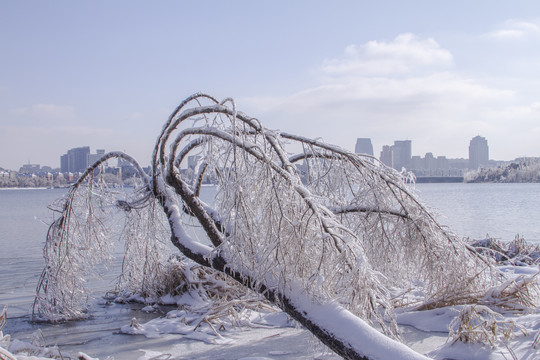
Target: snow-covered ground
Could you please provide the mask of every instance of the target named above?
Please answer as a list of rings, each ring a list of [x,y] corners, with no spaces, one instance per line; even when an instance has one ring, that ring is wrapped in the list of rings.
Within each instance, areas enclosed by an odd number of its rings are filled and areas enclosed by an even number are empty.
[[[78,340],[60,347],[60,352],[64,357],[76,355],[81,350],[91,358],[122,360],[133,359],[147,360],[178,359],[249,360],[336,359],[340,358],[317,343],[309,332],[296,326],[284,313],[265,309],[259,311],[247,310],[233,318],[222,318],[218,321],[180,309],[167,311],[161,316],[145,322],[134,319],[118,325],[121,331],[113,331],[96,341],[86,343]],[[533,345],[540,331],[540,313],[534,309],[524,313],[504,313],[505,320],[514,320],[514,333],[508,341],[504,341],[502,334],[494,346],[456,342],[448,337],[450,323],[459,313],[461,306],[422,311],[403,311],[397,314],[397,320],[400,325],[403,342],[416,351],[435,359],[477,360],[540,359],[540,352]],[[60,354],[54,348],[48,351],[30,346],[28,342],[11,339],[9,349],[20,360],[35,360],[41,357]],[[507,272],[530,275],[539,271],[536,266],[503,268]],[[8,343],[6,337],[0,344],[5,348]],[[158,309],[148,307],[142,310],[150,312]],[[24,355],[30,348],[32,356]]]
[[[256,327],[245,327],[228,330],[222,333],[222,337],[213,336],[207,327],[199,329],[195,332],[176,318],[160,318],[141,325],[139,331],[145,334],[133,335],[111,335],[105,343],[81,344],[73,345],[63,352],[64,356],[77,354],[77,348],[88,354],[96,354],[101,359],[125,360],[130,359],[148,360],[175,359],[230,360],[256,360],[271,359],[275,360],[312,359],[328,360],[341,358],[319,346],[308,331],[294,327],[284,321],[284,314],[278,312],[272,321],[262,320],[267,324]],[[415,350],[435,359],[501,359],[540,359],[540,352],[532,347],[534,331],[527,336],[519,334],[506,345],[502,342],[492,349],[488,345],[453,343],[447,339],[448,331],[446,327],[458,311],[452,308],[402,314],[398,317],[402,327],[403,341]],[[520,317],[518,321],[529,329],[538,331],[540,324],[540,315],[533,314]],[[14,352],[28,348],[28,344],[13,340],[10,349]],[[17,360],[37,360],[37,358],[18,355]],[[104,354],[100,348],[114,349],[114,354]]]

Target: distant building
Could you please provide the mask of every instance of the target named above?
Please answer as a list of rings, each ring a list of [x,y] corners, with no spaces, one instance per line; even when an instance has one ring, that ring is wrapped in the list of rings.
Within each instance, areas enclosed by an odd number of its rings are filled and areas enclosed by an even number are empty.
[[[66,154],[62,155],[60,158],[60,172],[65,173],[83,173],[89,166],[93,164],[98,160],[105,155],[105,149],[98,149],[95,154],[90,154],[90,147],[85,146],[83,147],[73,148],[68,150]],[[109,167],[108,166],[107,162],[104,162],[105,167]]]
[[[407,170],[412,170],[416,176],[454,176],[462,173],[459,171],[453,171],[450,166],[450,160],[445,157],[447,156],[439,156],[435,157],[432,152],[427,152],[423,158],[419,156],[412,156],[410,168]]]
[[[69,166],[68,163],[68,156],[69,155],[65,154],[60,157],[60,172],[63,173],[67,173],[68,171]]]
[[[366,154],[372,156],[374,155],[372,143],[370,138],[357,138],[355,149],[355,153],[360,154]]]
[[[487,141],[484,137],[479,136],[475,136],[470,142],[469,149],[469,169],[477,169],[482,166],[487,166],[489,163],[489,149]]]
[[[411,160],[411,164],[410,168],[413,170],[425,169],[425,163],[423,158],[420,157],[422,156],[412,156]]]
[[[67,151],[67,153],[61,156],[60,160],[61,164],[61,172],[66,173],[70,172],[73,173],[84,172],[88,166],[88,156],[90,153],[90,148],[87,146],[84,147],[74,148]]]
[[[392,147],[388,145],[384,145],[380,154],[380,161],[384,164],[390,167],[393,167],[393,156]]]
[[[432,171],[437,169],[437,161],[433,154],[434,153],[429,152],[425,154],[424,161],[424,166],[426,170]]]
[[[96,154],[91,154],[89,153],[87,157],[88,158],[87,163],[87,167],[93,164],[100,159],[105,155],[105,150],[103,149],[97,149],[96,152]],[[107,164],[105,164],[105,167],[107,167]]]
[[[130,161],[126,160],[122,158],[118,158],[117,161],[117,167],[120,168],[124,167],[133,166]]]
[[[401,170],[403,168],[410,168],[410,164],[412,156],[412,140],[399,140],[395,141],[392,147],[392,152],[393,168],[397,170]]]
[[[438,156],[437,159],[437,169],[445,170],[449,170],[450,168],[449,161],[447,157],[445,156]]]
[[[466,170],[469,166],[469,161],[468,159],[460,158],[457,158],[453,159],[448,159],[449,167],[449,168],[454,169]]]
[[[19,169],[19,173],[22,174],[35,174],[39,173],[41,169],[39,164],[25,164]]]
[[[0,178],[7,179],[16,179],[18,174],[16,171],[7,170],[4,170],[0,171]]]

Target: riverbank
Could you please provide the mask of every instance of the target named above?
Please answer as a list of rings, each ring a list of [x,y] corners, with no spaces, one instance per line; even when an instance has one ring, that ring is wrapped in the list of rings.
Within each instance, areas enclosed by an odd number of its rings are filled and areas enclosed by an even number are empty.
[[[65,357],[75,357],[81,351],[92,358],[122,360],[190,359],[253,360],[288,360],[299,359],[336,360],[341,359],[317,343],[308,331],[297,327],[281,312],[242,314],[245,326],[233,327],[225,320],[225,325],[216,332],[208,326],[187,326],[185,321],[179,314],[182,310],[160,307],[157,313],[147,314],[140,308],[133,308],[133,304],[117,304],[98,301],[95,315],[88,320],[56,325],[36,324],[37,335],[28,333],[26,339],[19,333],[13,333],[12,348],[21,351],[16,358],[20,360],[36,360],[48,352],[40,354],[38,348],[34,347],[25,355],[24,350],[32,340],[39,346],[51,348],[51,354],[55,349]],[[531,308],[528,312],[514,312],[506,311],[498,326],[512,324],[514,331],[505,341],[502,330],[497,342],[492,345],[457,341],[451,336],[452,322],[466,307],[462,305],[423,311],[405,308],[398,311],[397,316],[403,342],[413,349],[434,359],[481,360],[533,359],[536,355],[540,324],[540,314]],[[504,266],[500,269],[513,277],[534,276],[538,270],[536,266]]]

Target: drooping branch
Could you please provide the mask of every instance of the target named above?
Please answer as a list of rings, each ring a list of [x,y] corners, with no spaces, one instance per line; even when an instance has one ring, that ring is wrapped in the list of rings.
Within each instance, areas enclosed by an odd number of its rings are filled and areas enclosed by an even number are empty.
[[[117,158],[122,159],[130,163],[135,169],[140,177],[148,182],[147,175],[136,160],[132,157],[122,152],[110,152],[105,154],[99,159],[89,166],[76,182],[73,184],[72,188],[77,188],[83,181],[87,180],[88,176],[92,174],[100,166],[107,161],[113,158]]]
[[[135,159],[121,152],[111,152],[104,155],[87,169],[71,187],[66,196],[57,203],[53,209],[59,215],[50,226],[47,233],[44,255],[47,266],[43,270],[36,288],[37,295],[33,305],[33,318],[40,316],[55,322],[84,316],[86,299],[89,291],[85,284],[85,277],[91,275],[96,264],[105,262],[109,258],[113,243],[109,238],[111,231],[112,212],[116,205],[127,210],[135,206],[143,206],[150,196],[149,179]],[[131,163],[144,183],[142,197],[131,202],[123,202],[110,193],[103,181],[95,181],[94,171],[111,158],[120,158]]]
[[[201,93],[195,93],[182,101],[171,114],[168,119],[165,123],[160,134],[157,139],[156,144],[154,148],[152,159],[152,169],[154,170],[153,175],[154,191],[156,191],[157,181],[156,183],[156,178],[158,174],[158,155],[165,144],[166,144],[167,140],[166,134],[169,133],[169,129],[172,127],[172,123],[176,115],[189,103],[193,101],[197,101],[202,98],[209,99],[215,103],[218,103],[218,101],[209,95]]]
[[[173,187],[177,194],[181,197],[189,211],[196,217],[208,236],[213,245],[216,247],[220,246],[224,240],[224,235],[218,223],[217,219],[212,218],[208,211],[196,195],[181,178],[178,174],[172,173],[167,179],[169,185]]]
[[[188,193],[186,184],[182,184],[181,175],[176,172],[172,159],[179,158],[176,154],[184,140],[189,141],[193,135],[203,137],[206,146],[214,149],[204,161],[221,174],[234,172],[233,177],[220,177],[225,188],[237,183],[225,198],[233,201],[223,209],[214,211],[206,216],[199,216],[203,228],[212,228],[217,214],[223,222],[224,210],[236,216],[228,217],[227,233],[222,233],[224,241],[217,248],[221,260],[209,264],[215,268],[220,268],[217,264],[225,262],[223,269],[236,269],[240,265],[233,259],[237,257],[231,250],[236,248],[240,217],[249,224],[246,229],[250,234],[260,222],[256,213],[252,213],[242,190],[247,186],[238,176],[254,175],[253,171],[260,165],[260,172],[271,178],[272,192],[277,190],[276,184],[289,188],[293,197],[286,200],[290,203],[295,196],[308,206],[297,213],[307,215],[308,223],[314,220],[323,231],[323,235],[318,246],[322,245],[323,254],[333,247],[342,258],[343,264],[353,264],[352,258],[361,256],[362,250],[350,248],[351,260],[347,259],[345,249],[358,240],[354,231],[364,232],[371,227],[376,233],[367,237],[363,235],[364,241],[373,241],[378,238],[377,231],[381,231],[388,244],[396,248],[395,237],[418,237],[421,248],[427,251],[428,233],[434,229],[442,230],[430,215],[409,191],[402,185],[400,176],[344,150],[322,142],[282,133],[278,135],[262,128],[250,118],[237,111],[221,105],[210,105],[184,111],[176,117],[174,128],[191,118],[202,114],[206,117],[210,114],[227,116],[231,125],[227,127],[224,120],[207,122],[205,126],[180,130],[171,145],[167,169],[176,176],[169,175],[167,182],[174,187],[184,202],[192,202],[193,193]],[[314,183],[322,192],[316,188],[310,189],[302,185],[298,174],[292,163],[301,159],[322,160],[326,162],[315,166],[324,170],[313,177],[318,180]],[[288,195],[282,197],[271,197],[278,207],[266,215],[281,214],[276,223],[276,235],[288,229],[296,236],[305,236],[306,228],[296,227],[283,208],[283,201]],[[320,204],[319,199],[330,194],[336,170],[342,172],[350,194],[337,192],[335,198],[352,202]],[[288,159],[281,146],[279,138],[305,143],[316,150]],[[241,272],[240,282],[261,285],[260,275],[252,274],[253,268]],[[250,247],[261,247],[259,235],[253,233],[245,239]],[[373,221],[366,218],[359,223],[355,214],[367,212],[378,214]],[[261,252],[269,251],[277,256],[283,256],[280,247],[269,243],[269,249]],[[432,281],[433,290],[444,288],[429,278],[430,267],[426,267],[424,280]],[[309,279],[315,279],[323,267],[325,255],[321,255],[319,265]],[[235,124],[235,120],[246,124],[250,130],[242,131]],[[375,250],[379,246],[365,242],[360,246]],[[276,267],[269,266],[260,272],[266,274],[273,272]],[[165,166],[164,146],[162,146],[160,159]],[[336,213],[343,217],[343,224],[333,218]],[[387,253],[384,259],[389,259],[390,254],[399,254],[399,249]],[[344,275],[353,270],[353,266],[345,266]],[[382,215],[394,216],[399,221],[387,221],[388,217]],[[358,297],[359,292],[355,290],[349,293],[354,297]],[[282,289],[279,281],[271,289]],[[379,299],[370,303],[376,304],[385,303]],[[165,138],[169,139],[174,131],[170,130]],[[449,238],[444,231],[437,236]],[[441,256],[434,255],[426,258],[432,260]],[[356,241],[346,240],[351,234]],[[354,220],[353,232],[348,229]],[[205,213],[201,205],[197,212]],[[333,239],[333,245],[329,246],[328,239]],[[409,250],[417,251],[414,246],[409,246]],[[228,274],[238,279],[238,275]],[[368,201],[363,204],[355,201]],[[382,264],[390,263],[383,259]],[[232,159],[226,154],[233,154]],[[190,247],[184,244],[183,249]],[[220,149],[216,155],[215,149]],[[412,235],[412,228],[416,234]],[[388,210],[394,208],[401,210]]]
[[[425,294],[425,301],[434,304],[463,301],[464,295],[477,293],[493,282],[483,262],[469,252],[466,245],[439,225],[403,181],[402,175],[382,165],[375,159],[357,155],[336,146],[294,135],[272,131],[263,127],[261,122],[238,111],[232,98],[220,102],[206,94],[195,94],[181,103],[169,117],[158,137],[153,153],[151,178],[138,169],[143,182],[145,201],[127,202],[126,211],[142,211],[143,204],[159,204],[168,225],[170,240],[184,256],[201,265],[225,274],[279,306],[333,350],[346,359],[423,358],[391,340],[367,325],[378,324],[385,334],[398,337],[388,287],[409,289],[420,286],[417,291]],[[87,232],[73,232],[84,222],[96,217],[63,211],[63,223],[54,226],[48,246],[55,251],[59,272],[68,277],[62,258],[69,257],[54,240],[71,241],[75,238],[85,239]],[[206,204],[198,196],[204,172],[217,173],[217,193],[214,203]],[[185,214],[198,223],[209,240],[209,245],[196,240],[186,230],[183,220]],[[194,181],[191,173],[181,169],[186,157],[195,154],[200,157],[202,168]],[[291,157],[285,149],[285,142],[301,143],[304,152]],[[296,165],[302,160],[306,164],[309,182],[304,180]],[[157,227],[160,218],[153,215],[145,218]],[[142,239],[149,238],[142,225],[140,234],[132,234]],[[353,329],[352,333],[345,333],[342,328]],[[93,169],[84,176],[90,180]]]
[[[333,240],[335,247],[342,253],[341,237],[335,233],[335,228],[348,231],[331,218],[325,208],[318,205],[313,200],[309,190],[301,185],[300,181],[293,170],[293,167],[284,156],[282,148],[276,142],[274,136],[266,136],[266,139],[274,143],[271,148],[282,154],[279,158],[281,162],[281,166],[272,161],[272,157],[265,154],[262,148],[255,143],[250,142],[233,134],[211,127],[213,128],[193,128],[182,130],[178,135],[171,147],[169,158],[168,170],[169,174],[168,183],[177,189],[177,193],[187,202],[193,202],[193,194],[191,193],[184,182],[177,176],[177,170],[173,163],[176,157],[176,152],[179,145],[183,139],[190,135],[202,135],[206,137],[215,137],[227,142],[236,148],[254,157],[254,160],[258,161],[270,167],[270,169],[279,175],[293,187],[295,192],[300,195],[313,212],[319,216],[323,229]],[[218,236],[213,230],[211,238],[214,245],[218,246]],[[205,217],[197,208],[195,211],[196,216]],[[202,227],[207,227],[203,223]],[[348,246],[345,242],[344,246]]]
[[[226,274],[241,284],[261,294],[272,303],[280,305],[281,309],[314,334],[319,340],[345,359],[360,360],[395,358],[426,360],[427,358],[413,351],[395,340],[390,339],[368,325],[340,306],[335,304],[325,308],[320,305],[313,304],[309,299],[298,300],[298,294],[292,297],[280,291],[279,289],[249,275],[249,272],[236,269],[218,252],[210,252],[208,248],[196,249],[191,241],[186,241],[186,235],[180,228],[178,232],[173,231],[173,243],[190,259],[200,264],[217,270]],[[343,331],[339,321],[334,325],[325,326],[311,317],[320,312],[324,312],[327,317],[343,317],[343,321],[354,319],[357,323],[357,330],[361,328],[364,332],[360,334],[346,334],[352,339],[361,336],[367,339],[356,340],[363,346],[345,341]],[[165,196],[159,196],[163,200],[162,205],[169,218],[174,220],[177,216],[178,207],[171,203],[170,198]],[[171,227],[178,228],[171,219]]]

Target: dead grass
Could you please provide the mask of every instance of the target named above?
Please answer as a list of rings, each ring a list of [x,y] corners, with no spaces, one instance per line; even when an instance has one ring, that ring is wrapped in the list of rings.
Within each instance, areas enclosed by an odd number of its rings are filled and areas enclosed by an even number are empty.
[[[506,342],[513,337],[515,332],[519,330],[522,334],[527,335],[525,328],[510,320],[505,320],[503,316],[497,313],[485,306],[481,305],[465,305],[461,310],[459,315],[450,323],[449,328],[450,331],[449,336],[454,342],[460,341],[466,343],[477,343],[488,344],[493,348],[500,338]]]
[[[16,360],[15,356],[8,351],[10,343],[10,335],[4,335],[2,331],[7,321],[7,306],[4,306],[0,314],[0,360]]]

